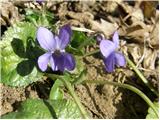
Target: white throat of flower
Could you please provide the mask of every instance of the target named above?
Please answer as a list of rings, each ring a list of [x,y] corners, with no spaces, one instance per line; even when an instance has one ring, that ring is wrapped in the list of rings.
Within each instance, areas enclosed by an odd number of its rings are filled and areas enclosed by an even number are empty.
[[[63,50],[57,49],[53,51],[52,50],[52,54],[54,54],[58,56],[62,54],[61,53],[65,52],[64,48]]]

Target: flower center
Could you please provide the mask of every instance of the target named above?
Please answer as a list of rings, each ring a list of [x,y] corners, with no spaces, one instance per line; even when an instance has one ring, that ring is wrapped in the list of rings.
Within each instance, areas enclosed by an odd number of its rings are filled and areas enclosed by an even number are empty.
[[[58,49],[57,48],[54,52],[55,55],[59,56],[61,53],[62,52]]]

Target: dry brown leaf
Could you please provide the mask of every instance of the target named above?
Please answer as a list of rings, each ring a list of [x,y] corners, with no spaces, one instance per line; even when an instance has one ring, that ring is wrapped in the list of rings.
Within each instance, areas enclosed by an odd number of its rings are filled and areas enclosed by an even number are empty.
[[[144,17],[148,18],[155,17],[156,13],[156,6],[158,5],[158,1],[145,1],[141,2],[140,6],[143,11],[144,15]]]
[[[147,53],[143,62],[143,64],[144,68],[149,69],[155,69],[155,63],[156,59],[158,56],[158,51],[157,50],[153,50],[149,49],[145,52]]]
[[[15,5],[11,2],[1,2],[0,5],[1,3],[0,11],[1,17],[0,15],[1,19],[1,25],[11,25],[20,20],[21,18],[20,14],[18,12],[18,8],[14,6]]]
[[[144,18],[143,13],[141,9],[135,9],[137,10],[133,10],[135,11],[131,13],[132,18],[131,16],[131,18],[133,24],[135,20],[135,22],[138,21],[144,21]]]
[[[81,22],[82,23],[86,24],[84,25],[88,25],[92,28],[90,29],[97,32],[103,32],[106,37],[108,37],[113,34],[113,32],[117,30],[118,26],[116,23],[112,23],[108,22],[103,19],[100,19],[100,23],[97,21],[93,20],[93,18],[94,18],[92,14],[87,12],[81,13],[77,13],[69,11],[68,13],[67,11],[67,14],[68,16]],[[82,17],[79,17],[80,16]]]
[[[144,58],[143,65],[144,68],[146,69],[150,69],[155,70],[155,66],[156,68],[155,63],[156,59],[158,56],[158,51],[157,50],[147,49],[145,52],[146,54]]]
[[[116,23],[111,23],[106,21],[102,19],[101,18],[101,23],[98,22],[93,20],[90,20],[91,25],[91,29],[95,31],[102,32],[103,32],[106,37],[107,37],[113,34],[113,32],[117,30],[118,26]]]
[[[137,30],[127,34],[127,36],[131,38],[132,40],[132,38],[136,40],[136,42],[143,43],[144,41],[144,35],[149,32],[145,32],[147,31],[144,29],[138,29],[140,30]]]
[[[105,7],[103,7],[105,11],[109,13],[113,13],[115,11],[118,6],[117,2],[118,3],[120,4],[122,1],[123,0],[118,0],[116,1],[107,1],[103,3],[103,6]]]
[[[155,48],[158,48],[159,46],[159,20],[155,25],[153,29],[153,30],[150,35],[151,37],[150,41],[150,45]]]
[[[128,48],[128,53],[132,56],[134,63],[138,63],[142,55],[141,50],[139,45],[135,44],[130,44],[126,47]]]
[[[82,12],[84,13],[78,12],[67,11],[66,15],[71,18],[74,19],[75,19],[85,24],[89,24],[90,20],[92,20],[94,17],[91,13],[87,12]]]
[[[144,28],[140,25],[135,25],[131,26],[127,28],[126,27],[126,31],[127,33],[125,34],[129,34],[127,35],[134,33],[132,32],[136,32],[138,30],[143,30]]]
[[[140,25],[134,25],[136,26],[131,26],[126,29],[126,36],[130,38],[130,39],[134,39],[136,43],[137,42],[140,43],[144,43],[144,39],[146,34],[148,35],[149,33],[147,29],[146,28],[148,27],[144,28]]]

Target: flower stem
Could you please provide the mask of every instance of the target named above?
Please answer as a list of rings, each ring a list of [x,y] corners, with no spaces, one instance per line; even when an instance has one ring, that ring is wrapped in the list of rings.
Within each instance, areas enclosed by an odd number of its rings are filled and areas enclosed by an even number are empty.
[[[77,105],[84,119],[90,118],[88,116],[88,115],[80,101],[78,97],[74,91],[74,90],[71,84],[68,80],[63,79],[62,76],[54,74],[46,73],[48,74],[44,74],[47,76],[53,79],[58,79],[62,80],[62,81],[67,88],[73,98]]]
[[[99,50],[92,51],[88,53],[87,53],[81,57],[83,58],[87,56],[89,56],[97,53],[101,51],[98,49]]]
[[[151,100],[142,92],[138,89],[137,88],[127,84],[125,84],[114,82],[107,81],[95,80],[94,81],[90,80],[86,80],[82,82],[85,83],[90,83],[101,84],[105,84],[112,85],[124,88],[128,89],[134,92],[140,96],[153,110],[155,113],[158,119],[158,112]]]
[[[80,101],[78,97],[74,91],[73,86],[72,88],[71,83],[66,80],[62,79],[60,80],[62,80],[69,91],[71,95],[75,101],[80,110],[83,117],[85,119],[89,118],[88,115]]]
[[[140,78],[144,83],[145,84],[149,87],[147,88],[151,88],[150,89],[154,94],[158,96],[158,92],[151,86],[147,80],[143,75],[137,68],[134,64],[129,58],[125,56],[127,62],[132,68],[135,72]]]

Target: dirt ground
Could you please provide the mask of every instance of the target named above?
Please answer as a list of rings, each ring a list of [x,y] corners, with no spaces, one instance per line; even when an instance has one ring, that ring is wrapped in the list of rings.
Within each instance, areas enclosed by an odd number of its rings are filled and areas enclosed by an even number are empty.
[[[57,20],[57,24],[64,24],[68,23],[76,27],[84,27],[90,30],[95,31],[98,33],[103,33],[107,38],[111,38],[112,34],[117,28],[120,36],[120,46],[122,52],[130,57],[137,66],[144,74],[147,79],[157,90],[159,87],[159,58],[158,54],[159,50],[158,46],[159,46],[158,36],[159,28],[158,29],[159,23],[159,13],[156,9],[158,5],[158,2],[137,2],[109,1],[105,1],[97,2],[93,0],[88,2],[83,1],[79,2],[66,2],[62,1],[48,2],[46,8],[54,13]],[[126,118],[130,119],[145,118],[148,108],[146,103],[137,95],[129,90],[108,85],[101,85],[88,84],[84,85],[79,85],[75,86],[76,92],[81,100],[81,101],[92,118],[103,118],[107,119],[118,118],[124,119]],[[145,93],[147,96],[153,100],[157,99],[144,84],[139,79],[134,72],[127,67],[123,68],[117,68],[114,73],[109,74],[105,71],[103,62],[101,58],[97,53],[95,55],[84,58],[83,61],[87,68],[87,73],[86,78],[89,80],[101,80],[114,81],[122,83],[127,83],[135,86]],[[1,92],[0,102],[1,108],[1,115],[5,114],[12,111],[16,111],[22,101],[26,100],[28,98],[40,98],[47,99],[51,88],[53,84],[52,80],[47,79],[42,82],[37,82],[30,85],[25,88],[19,88],[21,87],[14,88],[7,86],[3,84],[0,84]],[[6,2],[8,1],[2,3],[3,8],[1,22],[2,34],[3,36],[4,31],[16,21],[22,20],[24,16],[20,11],[24,8],[42,9],[42,4],[30,2]],[[94,46],[90,48],[86,48],[86,53],[93,50],[98,46]],[[89,32],[86,32],[86,35],[91,36],[93,35]],[[149,8],[152,12],[148,12]]]

